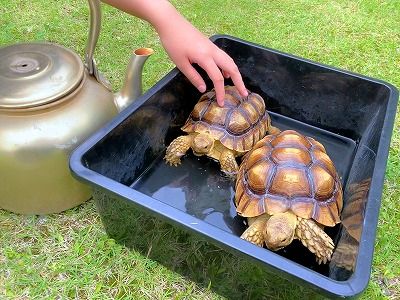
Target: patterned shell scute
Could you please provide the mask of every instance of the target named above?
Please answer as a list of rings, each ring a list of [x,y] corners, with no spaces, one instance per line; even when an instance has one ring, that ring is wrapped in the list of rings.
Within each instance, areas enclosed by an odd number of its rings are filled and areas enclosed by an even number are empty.
[[[232,86],[226,86],[225,91],[226,95],[225,99],[224,106],[220,107],[217,103],[214,90],[204,94],[201,97],[191,113],[182,129],[183,131],[188,132],[209,133],[214,139],[219,141],[227,148],[240,152],[245,152],[251,149],[257,141],[259,141],[266,133],[270,124],[270,119],[265,107],[264,100],[258,94],[249,92],[249,96],[243,99],[236,88]]]
[[[340,214],[343,204],[343,199],[340,179],[331,160],[327,154],[323,145],[312,138],[304,136],[293,130],[286,130],[277,135],[268,135],[261,140],[244,156],[237,179],[235,200],[238,213],[244,217],[254,217],[265,213],[274,214],[290,210],[300,217],[308,219],[312,218],[323,225],[332,226],[340,222]]]

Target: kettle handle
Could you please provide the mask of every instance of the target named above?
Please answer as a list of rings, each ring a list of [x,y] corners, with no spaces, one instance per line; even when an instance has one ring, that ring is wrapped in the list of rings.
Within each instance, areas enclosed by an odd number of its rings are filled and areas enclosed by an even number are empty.
[[[90,75],[94,76],[98,82],[105,86],[108,90],[112,89],[110,84],[103,74],[98,70],[96,62],[94,58],[94,51],[99,37],[101,26],[101,5],[99,0],[88,0],[89,5],[90,9],[90,25],[87,45],[85,51],[85,61],[86,67]]]

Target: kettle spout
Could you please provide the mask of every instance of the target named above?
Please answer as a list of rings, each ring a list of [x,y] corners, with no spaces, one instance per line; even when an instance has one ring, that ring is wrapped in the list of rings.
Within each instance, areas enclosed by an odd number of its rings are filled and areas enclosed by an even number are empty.
[[[147,59],[150,55],[154,53],[154,50],[150,48],[139,48],[133,52],[128,63],[124,82],[122,86],[121,90],[114,95],[114,100],[116,104],[119,111],[121,111],[124,109],[142,95],[142,72],[144,64]]]

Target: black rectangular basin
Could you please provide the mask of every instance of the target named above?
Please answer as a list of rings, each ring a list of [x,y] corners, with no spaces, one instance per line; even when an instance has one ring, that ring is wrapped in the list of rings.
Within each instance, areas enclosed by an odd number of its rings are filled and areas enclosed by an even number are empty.
[[[356,298],[364,291],[369,281],[386,165],[398,98],[398,90],[391,84],[300,58],[229,36],[219,35],[211,38],[213,42],[229,54],[237,64],[248,89],[261,95],[264,99],[274,125],[282,130],[290,128],[317,139],[325,146],[339,173],[344,189],[344,211],[347,221],[326,231],[342,251],[349,251],[344,263],[336,255],[330,264],[318,265],[313,254],[296,241],[281,251],[273,252],[256,246],[239,238],[245,227],[243,219],[236,214],[234,203],[234,184],[221,177],[218,163],[204,157],[196,157],[189,151],[178,167],[170,167],[163,159],[166,147],[173,139],[182,134],[181,127],[201,95],[178,70],[174,69],[119,115],[75,150],[70,159],[70,167],[75,177],[93,188],[95,201],[107,234],[121,243],[129,244],[139,237],[131,235],[130,222],[133,211],[140,211],[175,226],[243,259],[252,261],[270,272],[316,291],[330,298]],[[208,90],[212,88],[212,82],[207,79]]]

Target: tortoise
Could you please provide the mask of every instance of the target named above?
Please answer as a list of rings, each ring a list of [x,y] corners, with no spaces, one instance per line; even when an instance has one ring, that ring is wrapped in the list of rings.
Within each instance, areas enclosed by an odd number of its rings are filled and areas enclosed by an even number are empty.
[[[293,130],[286,130],[278,134],[264,136],[243,158],[237,177],[235,188],[235,202],[237,213],[246,218],[249,226],[240,237],[262,247],[264,243],[268,249],[275,251],[287,246],[295,239],[299,239],[316,257],[318,264],[327,263],[331,258],[334,247],[333,241],[324,231],[324,226],[334,226],[340,222],[340,214],[343,204],[343,194],[339,176],[323,145],[314,139],[303,135]]]
[[[180,136],[173,140],[167,148],[164,159],[172,166],[176,166],[181,163],[181,158],[191,147],[194,154],[198,156],[205,155],[220,162],[221,169],[228,177],[235,179],[239,167],[236,161],[236,157],[242,155],[248,151],[262,138],[268,133],[276,133],[280,130],[272,126],[270,117],[266,110],[263,98],[259,95],[248,90],[249,95],[245,98],[242,98],[235,86],[225,86],[225,103],[222,108],[217,104],[215,88],[201,96],[185,123],[181,129],[188,134]]]
[[[343,209],[341,216],[342,233],[336,248],[332,256],[332,259],[330,263],[330,269],[333,269],[335,266],[343,268],[349,271],[354,271],[355,268],[363,224],[365,216],[366,203],[368,198],[371,182],[371,177],[358,183],[353,183],[349,185],[347,191],[346,204]]]

